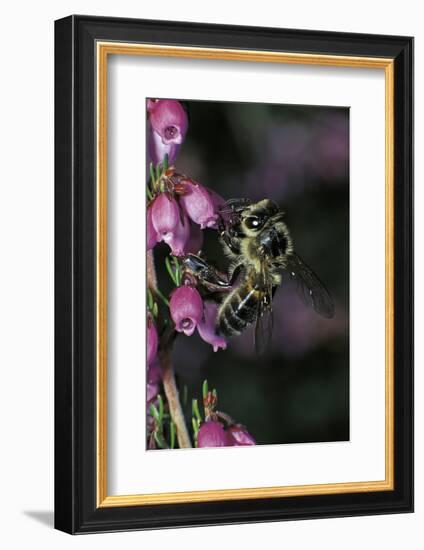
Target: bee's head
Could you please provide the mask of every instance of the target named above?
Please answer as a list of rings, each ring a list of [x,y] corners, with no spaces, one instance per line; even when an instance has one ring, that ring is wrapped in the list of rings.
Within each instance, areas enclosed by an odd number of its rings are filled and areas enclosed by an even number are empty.
[[[284,254],[292,247],[292,241],[287,227],[283,220],[284,215],[276,203],[268,199],[265,199],[254,204],[243,210],[240,220],[240,228],[244,237],[250,238],[257,250],[261,250],[261,254],[275,258]]]
[[[245,236],[252,237],[256,236],[281,218],[283,214],[276,203],[268,199],[264,199],[256,203],[250,205],[243,210],[240,215],[240,227]]]

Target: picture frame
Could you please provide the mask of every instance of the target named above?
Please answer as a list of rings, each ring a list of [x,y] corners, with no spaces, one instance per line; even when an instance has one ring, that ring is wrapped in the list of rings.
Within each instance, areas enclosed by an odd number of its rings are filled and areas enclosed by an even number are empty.
[[[73,15],[55,22],[55,528],[72,534],[129,530],[409,512],[413,512],[413,39],[409,37],[358,34],[125,19]],[[313,67],[318,71],[330,67],[379,70],[384,73],[385,197],[385,326],[384,399],[384,480],[296,484],[292,485],[141,494],[109,495],[107,481],[108,419],[107,400],[107,223],[108,215],[107,192],[108,158],[107,140],[108,98],[108,59],[117,54],[123,56],[146,56],[163,59],[195,59],[201,64],[215,59],[224,62]]]

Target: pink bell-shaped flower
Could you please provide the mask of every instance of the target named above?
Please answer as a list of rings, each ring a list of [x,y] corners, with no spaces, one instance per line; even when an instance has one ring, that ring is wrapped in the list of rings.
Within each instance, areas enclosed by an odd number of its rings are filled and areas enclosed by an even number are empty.
[[[157,235],[157,240],[166,242],[171,248],[173,255],[179,256],[185,254],[185,247],[190,237],[190,228],[188,220],[184,213],[180,211],[179,205],[174,197],[166,193],[160,193],[149,207],[152,211],[151,216],[152,226]]]
[[[180,203],[191,220],[197,224],[203,229],[210,227],[214,227],[218,218],[218,213],[216,203],[211,194],[205,187],[201,185],[185,179],[181,184],[184,186],[184,192],[180,198]]]
[[[178,332],[182,332],[188,336],[191,336],[201,320],[203,315],[203,306],[202,299],[197,289],[187,285],[183,285],[175,289],[170,298],[170,311],[171,317],[175,324],[175,327]]]
[[[219,447],[232,445],[229,441],[228,436],[220,422],[210,420],[205,422],[201,425],[197,435],[197,446],[201,448],[210,447]]]
[[[148,151],[150,160],[155,165],[163,161],[165,154],[168,154],[168,162],[171,166],[174,163],[180,147],[184,140],[188,126],[188,119],[187,114],[179,101],[173,100],[152,100],[147,100],[148,122]]]
[[[151,250],[156,244],[158,241],[158,236],[152,222],[152,208],[150,205],[147,209],[147,223],[146,221],[147,229],[147,250]]]

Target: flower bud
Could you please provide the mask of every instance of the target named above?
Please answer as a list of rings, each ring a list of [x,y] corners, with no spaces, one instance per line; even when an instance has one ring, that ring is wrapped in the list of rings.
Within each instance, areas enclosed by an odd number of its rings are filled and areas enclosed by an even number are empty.
[[[171,317],[175,324],[175,327],[178,332],[184,332],[187,336],[191,336],[202,318],[203,312],[203,305],[201,297],[197,289],[187,285],[183,285],[175,289],[170,298],[170,311]]]
[[[239,424],[237,424],[229,427],[227,431],[228,436],[233,446],[239,446],[256,445],[256,441],[248,432],[245,427]]]
[[[188,126],[188,119],[187,114],[180,102],[173,100],[147,100],[147,109],[149,117],[148,122],[148,151],[151,163],[157,164],[163,161],[165,154],[168,154],[168,164],[173,164],[186,134]]]
[[[207,189],[201,185],[185,179],[182,183],[184,187],[184,192],[180,198],[180,203],[191,220],[200,225],[201,229],[208,227],[214,227],[218,218],[218,211],[215,200]]]
[[[152,317],[150,312],[147,317],[147,364],[149,365],[153,362],[156,357],[158,348],[158,336],[156,328]]]
[[[215,421],[205,421],[200,427],[197,437],[197,447],[219,447],[231,445],[227,434],[224,429],[222,423]]]
[[[212,345],[213,349],[215,352],[219,349],[226,349],[227,343],[225,338],[217,333],[216,322],[218,310],[218,306],[215,302],[209,301],[204,301],[204,313],[202,318],[197,327],[199,334],[204,341]]]
[[[147,250],[151,250],[156,244],[158,242],[158,238],[157,233],[153,225],[152,220],[152,208],[150,205],[147,209],[147,223],[146,221],[147,229]]]

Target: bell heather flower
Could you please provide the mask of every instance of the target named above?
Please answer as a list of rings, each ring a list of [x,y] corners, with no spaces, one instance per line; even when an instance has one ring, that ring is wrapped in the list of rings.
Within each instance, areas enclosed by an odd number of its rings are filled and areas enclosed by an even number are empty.
[[[181,222],[179,207],[176,200],[169,194],[165,193],[160,193],[154,200],[149,208],[152,210],[151,217],[153,228],[156,232],[159,240],[162,240],[175,230],[176,226]]]
[[[148,122],[148,152],[150,157],[150,161],[155,165],[163,161],[165,154],[168,154],[168,161],[171,166],[174,163],[180,147],[185,137],[188,126],[188,119],[187,114],[179,101],[173,100],[147,100]]]
[[[214,227],[218,218],[218,213],[215,199],[213,199],[211,194],[206,188],[199,184],[189,180],[185,180],[181,183],[184,188],[184,193],[181,194],[180,201],[183,208],[191,220],[197,224],[199,224],[201,229],[204,229],[208,227]]]
[[[256,445],[256,441],[248,432],[245,427],[239,424],[237,424],[229,427],[227,431],[228,436],[233,446],[239,446]]]
[[[185,246],[190,236],[190,229],[189,222],[185,214],[181,212],[178,204],[175,198],[169,194],[165,193],[160,193],[149,207],[152,209],[151,218],[153,228],[156,232],[158,241],[164,241],[170,246],[173,255],[179,256],[185,254]]]
[[[210,420],[203,423],[200,427],[199,431],[197,435],[197,446],[202,448],[207,447],[218,447],[227,446],[231,444],[229,440],[228,436],[220,422]]]
[[[175,327],[178,332],[184,332],[187,336],[191,336],[202,318],[203,314],[203,305],[201,297],[197,289],[186,284],[175,289],[170,298],[170,315],[175,324]]]
[[[158,238],[157,233],[153,225],[152,220],[152,208],[150,205],[147,209],[147,250],[151,250],[156,244],[158,242]]]
[[[213,204],[216,211],[219,212],[219,211],[226,203],[225,199],[222,197],[212,189],[208,187],[205,187],[212,199]]]
[[[147,317],[147,364],[149,365],[153,362],[156,357],[158,348],[158,336],[156,328],[153,319],[152,315],[149,313]]]
[[[225,338],[217,333],[216,324],[218,309],[218,305],[211,301],[204,301],[204,315],[197,327],[199,334],[204,341],[212,345],[213,349],[215,352],[219,349],[226,349],[227,345]]]

